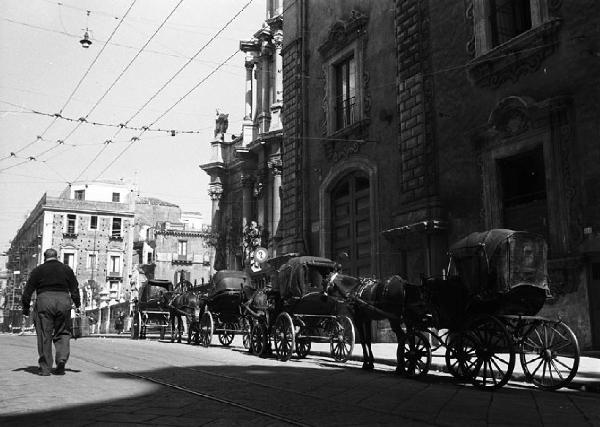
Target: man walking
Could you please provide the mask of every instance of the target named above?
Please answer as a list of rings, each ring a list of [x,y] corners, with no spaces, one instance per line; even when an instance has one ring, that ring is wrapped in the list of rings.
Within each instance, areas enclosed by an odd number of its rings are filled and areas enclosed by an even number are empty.
[[[46,376],[50,375],[53,363],[52,343],[54,342],[56,353],[56,364],[55,375],[65,375],[65,365],[69,357],[70,351],[71,325],[71,299],[78,309],[80,305],[80,298],[77,280],[71,268],[57,260],[57,251],[53,249],[47,249],[44,253],[44,263],[38,266],[31,272],[22,296],[23,314],[29,317],[31,296],[34,291],[37,295],[33,315],[37,336],[39,375]]]

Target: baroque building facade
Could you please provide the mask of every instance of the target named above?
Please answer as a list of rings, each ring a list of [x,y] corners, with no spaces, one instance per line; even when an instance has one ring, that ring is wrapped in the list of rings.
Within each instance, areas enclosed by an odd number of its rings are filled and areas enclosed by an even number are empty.
[[[348,274],[382,277],[398,273],[417,283],[422,275],[442,275],[447,266],[449,245],[471,232],[494,228],[510,228],[541,233],[548,242],[550,287],[554,296],[540,314],[563,319],[576,331],[583,348],[600,348],[600,195],[597,190],[600,179],[598,138],[600,71],[597,18],[600,4],[583,0],[567,2],[548,0],[454,0],[442,3],[427,0],[345,1],[312,2],[305,0],[285,0],[283,6],[283,84],[282,201],[278,251],[318,255],[340,260]],[[383,324],[379,326],[380,339],[387,333]]]
[[[266,19],[260,29],[249,39],[240,42],[240,48],[245,54],[246,86],[244,102],[245,108],[241,132],[226,142],[225,137],[228,126],[228,114],[218,113],[214,138],[211,142],[212,157],[209,162],[200,166],[210,177],[209,192],[212,202],[212,226],[216,237],[214,270],[229,269],[242,269],[250,265],[254,249],[260,246],[267,248],[271,257],[279,253],[281,206],[281,186],[282,160],[281,156],[282,130],[281,118],[283,101],[282,62],[281,50],[283,39],[282,0],[269,0],[266,9]]]
[[[183,212],[178,205],[149,197],[137,197],[135,209],[134,255],[133,259],[134,269],[132,282],[137,288],[140,284],[148,279],[156,279],[169,280],[176,285],[184,280],[199,286],[208,281],[212,273],[212,261],[214,257],[214,248],[211,243],[211,227],[203,222],[202,216],[195,212]]]

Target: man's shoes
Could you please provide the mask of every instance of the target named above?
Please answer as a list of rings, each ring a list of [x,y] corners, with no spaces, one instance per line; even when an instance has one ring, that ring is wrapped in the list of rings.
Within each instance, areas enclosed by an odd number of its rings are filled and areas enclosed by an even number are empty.
[[[58,363],[57,366],[54,371],[54,375],[65,375],[65,362],[62,362],[62,361]]]
[[[48,376],[52,375],[49,373],[51,372],[45,371],[40,368],[38,371],[38,375],[41,376]]]

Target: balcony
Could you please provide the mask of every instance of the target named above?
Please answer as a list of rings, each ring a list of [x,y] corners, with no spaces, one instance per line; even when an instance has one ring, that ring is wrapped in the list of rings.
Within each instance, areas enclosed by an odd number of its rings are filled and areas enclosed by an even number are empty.
[[[108,272],[107,275],[107,279],[119,279],[122,277],[122,273],[120,272]]]
[[[172,258],[172,263],[175,264],[192,264],[194,258],[193,254],[182,255],[175,253],[173,253]]]
[[[123,241],[123,236],[120,234],[114,234],[110,236],[109,235],[109,240],[112,241]]]
[[[77,233],[73,231],[68,231],[63,233],[63,238],[77,238]]]

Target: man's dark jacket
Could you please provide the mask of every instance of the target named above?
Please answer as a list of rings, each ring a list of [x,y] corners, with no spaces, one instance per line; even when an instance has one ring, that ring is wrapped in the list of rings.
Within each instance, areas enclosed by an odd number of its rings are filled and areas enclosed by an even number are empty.
[[[34,268],[30,274],[22,296],[22,301],[23,313],[28,316],[31,297],[33,292],[36,291],[38,295],[44,292],[51,291],[56,291],[69,292],[74,303],[77,308],[80,306],[80,298],[77,280],[71,268],[56,259],[49,259],[44,263]]]

